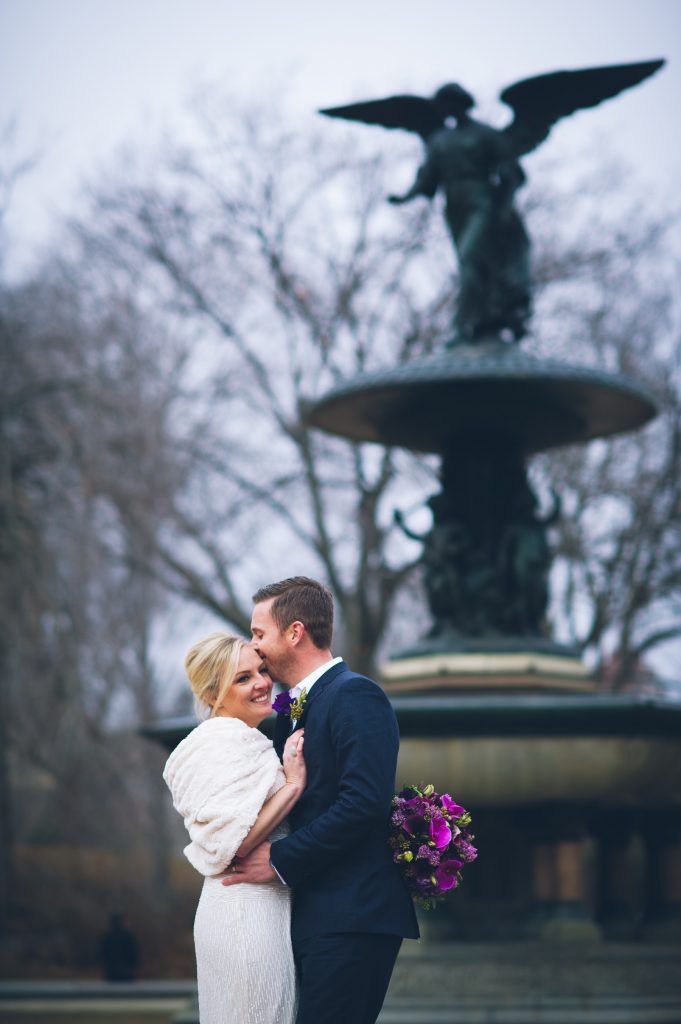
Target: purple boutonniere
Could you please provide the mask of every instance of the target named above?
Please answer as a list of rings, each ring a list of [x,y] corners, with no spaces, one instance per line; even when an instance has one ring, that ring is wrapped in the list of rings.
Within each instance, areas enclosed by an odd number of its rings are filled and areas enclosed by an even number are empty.
[[[272,705],[273,710],[278,714],[289,717],[294,721],[298,721],[303,713],[307,695],[304,687],[298,697],[292,697],[290,692],[283,692],[277,695]]]

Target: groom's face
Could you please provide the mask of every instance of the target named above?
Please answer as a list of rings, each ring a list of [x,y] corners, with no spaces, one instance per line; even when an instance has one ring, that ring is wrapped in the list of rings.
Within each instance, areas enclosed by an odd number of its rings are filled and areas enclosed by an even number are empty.
[[[275,681],[291,686],[298,683],[295,651],[287,641],[287,630],[281,631],[269,612],[274,598],[255,605],[252,612],[251,629],[254,647],[264,662],[268,672]]]

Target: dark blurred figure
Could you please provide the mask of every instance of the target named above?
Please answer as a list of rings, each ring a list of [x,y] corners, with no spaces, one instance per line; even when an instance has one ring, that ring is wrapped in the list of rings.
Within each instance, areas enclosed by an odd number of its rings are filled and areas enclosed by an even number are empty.
[[[137,941],[131,930],[125,926],[121,913],[111,913],[109,917],[109,926],[101,937],[99,947],[99,958],[103,977],[109,981],[126,981],[133,980],[137,972],[139,957]]]

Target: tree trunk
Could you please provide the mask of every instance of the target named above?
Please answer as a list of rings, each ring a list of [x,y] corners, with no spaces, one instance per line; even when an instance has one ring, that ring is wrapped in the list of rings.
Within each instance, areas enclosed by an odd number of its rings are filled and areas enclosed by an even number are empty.
[[[5,639],[3,636],[0,640],[0,937],[6,933],[8,919],[12,911],[15,873],[14,852],[14,839],[10,764],[9,755],[9,703],[6,696],[11,671]]]

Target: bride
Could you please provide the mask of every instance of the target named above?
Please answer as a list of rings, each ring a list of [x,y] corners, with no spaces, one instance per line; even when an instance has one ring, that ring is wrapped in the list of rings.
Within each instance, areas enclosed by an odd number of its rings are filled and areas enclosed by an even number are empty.
[[[258,654],[245,640],[221,632],[210,635],[190,648],[184,663],[193,692],[205,719],[181,742],[169,757],[163,772],[177,810],[182,815],[191,840],[184,852],[193,867],[205,877],[194,924],[200,1019],[202,1024],[293,1024],[296,1010],[296,983],[290,937],[290,888],[279,883],[222,886],[221,878],[237,856],[244,856],[264,839],[275,840],[289,833],[284,819],[302,794],[307,779],[302,751],[304,733],[296,731],[286,743],[282,767],[270,741],[256,728],[270,714],[272,682]]]

